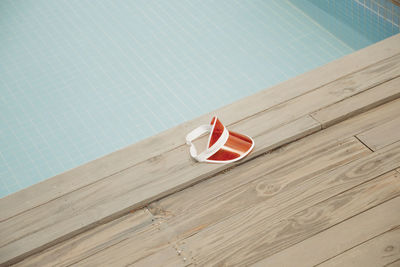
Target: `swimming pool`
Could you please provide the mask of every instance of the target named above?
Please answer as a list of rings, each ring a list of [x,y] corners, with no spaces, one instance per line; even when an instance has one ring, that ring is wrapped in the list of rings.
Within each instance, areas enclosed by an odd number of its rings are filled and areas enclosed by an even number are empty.
[[[399,9],[388,1],[335,0],[207,1],[105,1],[1,1],[0,6],[0,153],[0,197],[11,193],[133,143],[219,107],[288,79],[399,32]]]

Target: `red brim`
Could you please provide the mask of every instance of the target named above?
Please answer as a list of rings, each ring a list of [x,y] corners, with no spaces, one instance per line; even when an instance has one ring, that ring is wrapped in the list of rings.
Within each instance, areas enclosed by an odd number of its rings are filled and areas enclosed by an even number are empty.
[[[235,132],[229,131],[229,137],[226,143],[213,155],[206,160],[213,161],[229,161],[237,159],[246,155],[251,151],[254,145],[254,141],[249,137]],[[211,133],[208,146],[209,147],[215,143],[221,135],[223,131],[224,127],[218,119],[214,117],[211,122],[211,125],[213,125],[213,129]]]

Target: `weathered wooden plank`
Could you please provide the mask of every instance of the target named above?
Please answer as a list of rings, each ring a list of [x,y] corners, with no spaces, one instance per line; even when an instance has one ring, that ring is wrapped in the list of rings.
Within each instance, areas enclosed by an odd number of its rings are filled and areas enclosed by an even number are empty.
[[[115,251],[115,254],[106,256],[106,258],[102,257],[103,253],[101,251],[93,255],[83,259],[75,264],[79,266],[123,266],[134,265],[140,263],[145,263],[148,261],[152,261],[165,254],[173,260],[179,261],[176,256],[179,256],[181,262],[185,264],[191,264],[191,259],[190,255],[184,247],[173,244],[173,248],[175,249],[175,253],[171,253],[171,242],[166,237],[160,229],[160,223],[156,222],[152,225],[150,225],[137,232],[118,243],[110,247],[118,246],[119,250]],[[131,242],[127,243],[128,238]],[[99,253],[100,257],[95,256]]]
[[[383,266],[391,263],[396,260],[400,258],[400,226],[383,234],[349,250],[319,265],[320,266],[363,266],[368,267]]]
[[[196,126],[209,121],[210,113],[161,133],[118,151],[59,175],[11,195],[0,200],[0,222],[6,219],[45,203],[116,173],[124,170],[138,163],[172,149],[184,143],[183,134]],[[400,53],[400,34],[382,41],[344,57],[331,63],[289,80],[283,83],[241,100],[213,112],[222,117],[227,125],[231,124],[283,102],[320,87],[341,77]]]
[[[351,117],[368,110],[393,100],[400,97],[400,78],[396,78],[392,80],[384,83],[368,90],[362,93],[346,99],[317,111],[311,114],[316,120],[320,122],[323,128],[325,128]]]
[[[400,140],[400,117],[393,120],[385,123],[374,128],[361,133],[357,135],[357,138],[361,140],[367,146],[374,151],[381,149],[381,148]]]
[[[266,203],[256,209],[252,208],[204,230],[183,240],[191,250],[194,263],[201,265],[214,265],[243,266],[249,265],[304,240],[366,210],[400,195],[400,179],[392,172],[360,185],[333,197],[327,199],[301,211],[291,214],[284,214],[284,211],[277,211],[278,215],[273,218],[264,216],[264,210],[273,209]],[[303,208],[309,206],[302,203]]]
[[[185,246],[179,246],[176,244],[170,245],[144,258],[129,264],[136,267],[144,266],[142,267],[155,266],[166,267],[171,266],[169,267],[182,266],[191,266],[193,262],[192,263],[192,258],[190,254],[186,250]],[[89,260],[87,261],[79,263],[81,264],[83,263],[89,266],[93,266],[93,264],[98,265],[97,263],[94,263]],[[104,266],[108,266],[106,263]]]
[[[303,267],[314,266],[358,245],[399,225],[400,221],[400,196],[388,201],[378,206],[364,212],[341,223],[277,253],[254,264],[253,267],[274,266],[290,266]],[[345,267],[350,265],[341,265]]]
[[[148,226],[152,223],[153,217],[146,208],[135,211],[108,223],[99,226],[74,237],[54,246],[47,250],[32,256],[17,264],[16,266],[69,266],[76,263],[81,260],[100,251],[105,248],[113,245],[133,235],[144,227]]]
[[[191,259],[185,257],[177,252],[177,249],[171,246],[167,246],[162,248],[158,251],[137,261],[131,262],[130,261],[129,266],[140,267],[150,267],[148,266],[155,267],[182,267],[191,265]],[[90,260],[86,259],[76,265],[81,266],[110,266],[109,261],[106,263],[96,262],[95,264]],[[118,258],[116,258],[112,261],[114,266],[128,266],[126,265],[120,265],[120,262]]]

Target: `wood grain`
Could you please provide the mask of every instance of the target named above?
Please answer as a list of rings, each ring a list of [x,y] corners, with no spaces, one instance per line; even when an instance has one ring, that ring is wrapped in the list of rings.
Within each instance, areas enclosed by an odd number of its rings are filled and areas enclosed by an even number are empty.
[[[128,214],[110,222],[85,232],[54,246],[49,249],[24,260],[24,261],[17,263],[16,266],[68,266],[74,264],[87,257],[96,253],[109,246],[111,246],[141,231],[152,223],[153,217],[147,209],[141,209]]]
[[[400,258],[395,261],[391,263],[385,265],[384,267],[400,267]]]
[[[254,264],[253,267],[274,266],[278,266],[287,267],[292,266],[303,267],[314,266],[350,249],[391,229],[399,225],[400,221],[400,196],[388,201],[378,206],[364,212],[343,222],[313,236],[286,249],[281,251]],[[341,265],[345,267],[350,265]]]
[[[256,159],[257,163],[253,165],[253,161],[237,167],[226,174],[215,177],[212,181],[222,176],[224,181],[218,185],[205,188],[199,184],[194,187],[199,187],[195,193],[197,197],[193,198],[192,190],[184,190],[185,194],[179,194],[175,201],[180,203],[187,202],[192,204],[202,202],[208,199],[210,205],[215,206],[211,201],[215,197],[225,192],[230,188],[233,189],[239,180],[243,180],[242,183],[249,182],[247,172],[249,165],[246,164],[251,164],[251,174],[256,177],[262,175],[272,172],[273,177],[291,177],[287,174],[294,173],[299,176],[319,173],[335,167],[371,152],[367,149],[354,138],[350,138],[343,141],[334,141],[321,144],[311,145],[312,140],[295,142],[289,149],[276,151],[273,155],[266,155]],[[71,259],[81,258],[87,255],[85,250],[70,253],[68,249],[70,244],[79,244],[87,232],[85,232],[50,249],[45,253],[34,255],[26,260],[28,262],[44,261],[49,256],[41,255],[45,254],[49,255],[53,254],[57,255],[64,254],[59,260]],[[208,218],[213,222],[217,219],[216,216],[211,216],[215,210],[214,208],[209,210],[209,217],[204,211],[199,214],[190,213],[198,224],[204,225]],[[153,243],[154,246],[161,246],[168,242],[167,238],[160,238],[158,242]],[[218,214],[222,218],[233,211],[227,206],[225,212]],[[103,240],[98,240],[97,247],[103,247],[107,245]],[[187,222],[184,227],[179,228],[181,233],[184,229],[190,229],[191,225]],[[167,225],[172,223],[163,222],[161,226],[165,229]],[[238,208],[245,208],[247,203],[243,202]],[[100,230],[95,230],[96,228],[92,230],[103,236]],[[180,216],[177,221],[183,220],[184,216]],[[301,143],[302,145],[293,146],[297,143]],[[169,237],[172,241],[173,236]],[[291,160],[288,162],[287,157]],[[205,218],[201,217],[205,214]]]
[[[361,133],[357,135],[357,138],[361,140],[367,146],[374,151],[378,150],[388,145],[400,140],[400,117],[393,120],[385,123],[374,128]]]
[[[268,205],[261,205],[257,208],[252,208],[204,230],[184,240],[192,252],[194,263],[201,265],[239,265],[243,266],[249,265],[306,239],[364,211],[400,195],[400,179],[391,172],[391,176],[385,175],[367,182],[333,197],[327,199],[312,206],[302,204],[303,209],[292,214],[286,213],[286,209],[278,211],[276,217],[264,216],[264,211],[272,208]]]
[[[105,254],[101,251],[91,256],[84,258],[75,265],[82,266],[125,266],[138,264],[142,261],[143,264],[149,261],[151,262],[160,257],[166,257],[165,254],[174,261],[180,261],[184,264],[191,262],[190,252],[189,254],[183,247],[185,246],[178,246],[169,240],[165,234],[165,232],[160,230],[160,224],[157,222],[140,230],[132,234],[134,235],[128,237],[124,240],[112,246],[107,247],[103,250],[112,250],[112,254]],[[173,252],[170,246],[176,250]],[[186,256],[186,261],[182,260]],[[126,240],[130,240],[131,242],[126,242]],[[115,246],[117,249],[113,250]]]
[[[340,131],[343,135],[347,136],[351,132],[353,136],[378,126],[382,124],[390,121],[394,119],[400,115],[399,107],[400,103],[400,98],[371,110],[358,115],[356,117],[348,119],[335,125],[330,126],[329,128],[339,128],[337,133],[340,137]]]
[[[0,222],[18,214],[53,200],[73,191],[117,173],[148,159],[180,146],[184,143],[184,134],[200,124],[207,123],[212,114],[217,114],[223,119],[225,124],[229,125],[267,109],[279,103],[286,101],[322,86],[348,74],[400,53],[400,34],[356,52],[278,85],[224,107],[166,131],[86,164],[8,196],[0,200]]]
[[[315,112],[311,114],[313,118],[320,122],[323,128],[325,128],[351,117],[370,109],[378,106],[393,100],[400,97],[400,78],[396,78],[370,89],[365,92],[361,94],[355,95],[351,97]]]
[[[168,246],[151,255],[131,264],[131,266],[140,267],[150,267],[148,266],[155,267],[182,267],[187,266],[191,263],[190,260],[185,258],[177,253],[176,248],[175,250],[172,246]],[[81,266],[94,266],[90,263],[86,264],[80,263]],[[98,266],[110,266],[105,264],[95,265]]]
[[[86,242],[84,237],[88,236],[87,232],[81,234],[57,245],[52,247],[45,251],[31,256],[13,266],[113,266],[125,266],[129,265],[138,266],[145,266],[145,264],[154,264],[149,266],[158,266],[161,264],[175,266],[185,266],[191,264],[191,258],[190,253],[184,245],[178,245],[171,242],[160,228],[160,224],[159,220],[154,220],[152,224],[145,225],[133,231],[126,227],[130,222],[126,219],[121,219],[116,225],[110,224],[104,225],[91,230],[92,243]],[[107,255],[105,259],[101,258],[102,254],[101,251],[109,247],[113,247],[117,246],[121,249],[112,255]],[[96,239],[97,234],[101,237],[108,233],[111,233],[110,238],[106,239]],[[83,250],[81,251],[73,248],[75,245]],[[128,238],[131,242],[124,247]],[[160,263],[161,258],[164,262]],[[93,259],[90,255],[94,255]]]
[[[396,260],[400,258],[400,226],[397,227],[383,234],[349,250],[317,266],[327,266],[363,266],[368,267],[383,266],[391,263]]]
[[[268,227],[269,223],[276,223],[289,216],[317,203],[369,180],[394,168],[393,165],[398,165],[400,156],[400,143],[391,151],[381,154],[372,154],[331,171],[312,177],[302,177],[286,186],[278,186],[286,184],[286,180],[281,181],[278,179],[271,181],[276,183],[278,191],[270,197],[266,195],[251,196],[251,193],[257,192],[257,185],[240,188],[201,205],[171,218],[167,218],[160,226],[161,230],[157,235],[152,235],[154,247],[160,246],[160,240],[175,241],[182,238],[189,237],[181,242],[188,242],[187,246],[191,250],[193,245],[209,247],[210,252],[216,250],[214,255],[200,255],[201,259],[215,256],[221,257],[235,251],[235,247],[243,249],[243,253],[247,253],[246,245],[251,246],[246,239],[246,232],[251,232],[255,229]],[[127,251],[138,245],[137,240],[130,238],[122,242],[106,249],[86,259],[94,265],[105,262],[111,265],[114,262],[109,260],[109,255],[113,255],[120,260],[119,264],[127,264],[132,261]],[[244,248],[236,242],[232,243],[229,238],[241,237],[239,244],[243,243]],[[209,244],[205,244],[200,241],[204,238],[216,238]],[[222,219],[220,214],[230,217],[217,224],[211,223]],[[220,253],[219,246],[229,246],[226,251]],[[242,209],[246,207],[249,203],[254,205],[238,213]],[[203,232],[210,233],[210,236],[203,237]],[[217,227],[218,231],[209,232]],[[253,200],[247,201],[250,196]],[[232,213],[227,214],[226,209]],[[195,241],[190,241],[197,236]],[[268,175],[264,178],[268,181]],[[229,221],[229,225],[224,224]],[[225,235],[229,240],[225,240]]]
[[[287,205],[299,199],[291,195],[301,195],[300,191],[305,190],[304,184],[312,186],[308,181],[312,178],[371,153],[353,137],[345,140],[331,142],[314,148],[307,152],[300,154],[286,162],[282,161],[271,170],[265,167],[271,165],[267,157],[263,158],[253,166],[250,174],[247,164],[238,167],[222,176],[219,183],[212,183],[214,188],[205,188],[202,184],[176,196],[172,196],[175,202],[187,201],[186,204],[174,203],[170,206],[162,205],[165,209],[157,212],[157,204],[151,205],[150,209],[154,213],[168,219],[164,224],[180,237],[189,236],[228,217],[266,201],[275,208]],[[282,154],[288,156],[285,150]],[[213,182],[220,177],[214,177]],[[308,189],[310,194],[314,189]]]

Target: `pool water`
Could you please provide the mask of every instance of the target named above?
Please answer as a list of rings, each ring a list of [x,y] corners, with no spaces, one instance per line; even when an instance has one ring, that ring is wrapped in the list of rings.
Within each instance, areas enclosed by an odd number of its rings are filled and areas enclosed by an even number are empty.
[[[382,15],[378,0],[307,0],[236,1],[232,0],[174,0],[164,1],[62,0],[58,1],[30,0],[2,0],[0,7],[0,197],[16,191],[155,134],[188,120],[317,67],[399,32],[397,7],[389,6],[390,17]]]

